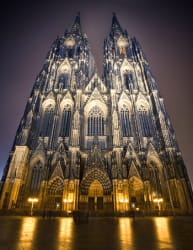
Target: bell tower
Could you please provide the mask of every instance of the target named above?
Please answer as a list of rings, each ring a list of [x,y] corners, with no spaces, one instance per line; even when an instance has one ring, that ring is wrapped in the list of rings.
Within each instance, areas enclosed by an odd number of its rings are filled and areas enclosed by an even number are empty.
[[[115,204],[115,211],[119,212],[132,209],[133,204],[140,209],[141,203],[146,211],[152,211],[158,209],[174,211],[178,212],[183,210],[187,212],[192,211],[192,193],[185,166],[175,138],[174,131],[165,108],[163,99],[160,95],[156,81],[150,70],[149,64],[136,38],[129,37],[127,31],[123,30],[115,14],[113,14],[111,29],[109,36],[105,39],[104,48],[104,74],[107,86],[110,90],[112,126],[112,163],[111,168],[113,188],[113,192]],[[161,200],[159,206],[156,201]],[[186,184],[186,188],[184,188],[184,179]],[[184,210],[184,204],[186,204],[186,209]]]

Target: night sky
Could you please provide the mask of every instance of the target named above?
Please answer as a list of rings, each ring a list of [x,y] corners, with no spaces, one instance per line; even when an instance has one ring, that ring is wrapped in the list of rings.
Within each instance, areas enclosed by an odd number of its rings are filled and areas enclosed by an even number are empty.
[[[98,69],[100,76],[102,72],[103,42],[109,32],[111,24],[112,12],[116,12],[117,16],[122,27],[127,30],[130,36],[136,36],[142,47],[150,64],[151,68],[159,87],[161,94],[165,101],[166,108],[170,116],[175,132],[176,137],[184,159],[192,184],[193,182],[193,93],[193,8],[187,0],[178,2],[174,1],[123,0],[115,1],[100,0],[92,1],[74,0],[64,1],[33,1],[33,4],[27,1],[8,1],[1,6],[0,15],[1,36],[0,41],[0,103],[1,101],[0,110],[1,117],[0,128],[0,177],[1,175],[14,139],[14,137],[36,77],[43,65],[47,53],[53,41],[58,35],[61,36],[66,29],[71,27],[77,12],[80,11],[81,17],[82,29],[87,35]]]

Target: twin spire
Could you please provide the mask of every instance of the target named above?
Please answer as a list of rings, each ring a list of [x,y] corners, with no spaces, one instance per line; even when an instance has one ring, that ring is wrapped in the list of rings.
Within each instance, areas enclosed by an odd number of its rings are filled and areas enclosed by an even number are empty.
[[[77,13],[77,14],[74,22],[71,29],[71,33],[77,34],[80,35],[82,34],[80,20],[80,12]]]
[[[110,33],[113,35],[118,35],[123,34],[123,30],[119,22],[115,13],[113,13],[111,29]],[[80,35],[82,34],[82,32],[80,20],[80,12],[78,12],[75,18],[75,20],[73,24],[71,29],[71,33],[77,34]]]
[[[112,22],[111,30],[111,34],[114,35],[119,34],[117,35],[123,34],[123,31],[121,25],[120,25],[115,13],[113,13]]]

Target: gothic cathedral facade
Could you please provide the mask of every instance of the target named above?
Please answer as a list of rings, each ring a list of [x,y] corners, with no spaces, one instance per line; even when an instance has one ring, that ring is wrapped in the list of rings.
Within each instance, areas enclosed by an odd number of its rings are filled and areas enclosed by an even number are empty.
[[[0,209],[26,209],[30,208],[29,198],[36,198],[38,202],[34,205],[37,210],[57,210],[67,213],[77,209],[93,211],[99,214],[119,214],[128,212],[134,209],[148,213],[152,213],[159,210],[180,213],[191,213],[193,209],[193,199],[191,186],[183,160],[175,138],[173,129],[155,80],[151,73],[149,65],[137,40],[128,36],[127,32],[123,30],[114,13],[110,32],[104,43],[104,50],[103,75],[101,79],[98,75],[93,57],[89,48],[87,36],[82,33],[79,14],[75,20],[71,29],[55,40],[47,56],[42,69],[37,77],[16,134],[15,140],[6,165],[2,179]]]

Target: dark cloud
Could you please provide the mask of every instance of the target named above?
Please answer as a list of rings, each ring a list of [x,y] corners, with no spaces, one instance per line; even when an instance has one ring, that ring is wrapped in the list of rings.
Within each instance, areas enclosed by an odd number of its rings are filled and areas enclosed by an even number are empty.
[[[193,72],[192,68],[193,62],[193,19],[191,1],[145,1],[141,0],[97,1],[86,0],[78,1],[36,1],[4,1],[1,6],[0,13],[1,36],[0,43],[0,98],[1,102],[0,109],[1,118],[0,129],[0,166],[1,171],[5,165],[15,134],[18,125],[24,110],[25,105],[32,88],[35,79],[43,64],[46,55],[53,41],[57,35],[62,35],[65,29],[70,27],[77,12],[80,11],[83,31],[87,33],[90,44],[100,73],[102,73],[103,42],[109,31],[111,23],[112,12],[116,12],[122,27],[126,29],[131,36],[136,36],[140,43],[148,59],[154,75],[157,80],[159,88],[165,100],[165,104],[172,121],[180,147],[192,181],[193,183],[193,155],[192,151],[193,145],[193,117],[192,113],[193,101],[192,95],[193,89]]]

